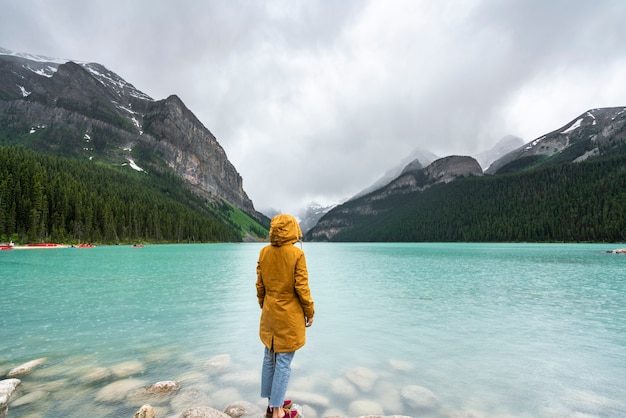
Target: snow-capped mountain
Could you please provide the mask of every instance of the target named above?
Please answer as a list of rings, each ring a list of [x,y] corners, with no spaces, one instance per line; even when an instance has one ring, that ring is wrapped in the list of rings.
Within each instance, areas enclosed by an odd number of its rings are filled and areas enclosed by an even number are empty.
[[[490,174],[509,172],[514,172],[529,168],[534,168],[546,164],[583,161],[592,157],[607,156],[619,150],[626,136],[626,107],[621,107],[592,109],[582,114],[562,127],[525,144],[510,152],[492,163],[485,173]]]
[[[431,163],[440,158],[431,152],[417,147],[408,156],[401,160],[399,164],[390,169],[378,180],[375,183],[359,192],[348,200],[352,200],[365,195],[373,191],[380,189],[398,177],[405,170],[419,169],[427,166]]]
[[[171,170],[197,195],[211,202],[223,200],[257,218],[261,218],[243,189],[241,177],[214,136],[195,116],[177,96],[173,95],[163,100],[155,100],[103,65],[14,52],[0,47],[0,126],[8,138],[8,145],[26,144],[39,152],[60,154],[66,157],[92,160],[107,164],[130,167],[151,172]]]
[[[493,162],[523,145],[524,143],[523,139],[512,135],[507,135],[498,141],[491,149],[478,153],[474,157],[480,164],[485,172]]]

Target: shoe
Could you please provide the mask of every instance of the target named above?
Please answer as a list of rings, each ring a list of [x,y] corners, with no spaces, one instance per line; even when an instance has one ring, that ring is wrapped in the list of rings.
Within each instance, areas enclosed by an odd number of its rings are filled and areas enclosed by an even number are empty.
[[[283,408],[284,410],[285,408],[286,412],[285,418],[297,418],[295,417],[287,417],[287,414],[293,405],[292,401],[290,400],[285,400],[283,404]],[[272,418],[273,414],[272,411],[268,405],[266,412],[266,418]]]

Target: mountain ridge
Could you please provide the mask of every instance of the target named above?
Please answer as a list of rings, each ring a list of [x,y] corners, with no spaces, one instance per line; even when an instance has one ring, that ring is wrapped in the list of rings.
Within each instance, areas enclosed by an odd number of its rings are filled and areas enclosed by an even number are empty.
[[[265,219],[264,215],[257,211],[243,188],[243,180],[212,133],[204,126],[175,94],[161,101],[153,99],[101,64],[78,62],[22,53],[15,53],[0,47],[0,119],[6,132],[3,144],[35,144],[50,154],[68,154],[76,158],[85,158],[119,165],[131,161],[145,171],[171,169],[188,184],[193,192],[209,201],[218,202],[223,199],[258,220]],[[29,133],[36,126],[39,138],[47,135],[46,139],[38,141]]]
[[[514,208],[499,200],[503,196],[490,196],[487,188],[483,187],[492,178],[503,179],[499,183],[500,191],[505,197],[509,192],[503,187],[516,187],[516,178],[528,190],[533,190],[528,181],[542,181],[541,173],[557,178],[566,188],[576,190],[576,184],[567,183],[568,177],[577,178],[581,189],[590,187],[590,182],[601,183],[603,179],[594,171],[594,178],[587,180],[575,174],[562,177],[560,166],[567,166],[567,170],[576,173],[577,164],[589,161],[601,161],[605,158],[618,158],[615,163],[596,164],[585,170],[611,169],[605,175],[622,181],[622,170],[619,158],[626,156],[626,107],[593,109],[572,120],[561,128],[527,143],[503,156],[490,165],[493,171],[484,176],[480,164],[472,157],[445,157],[424,168],[417,167],[402,174],[387,185],[358,198],[337,206],[321,217],[317,225],[308,231],[305,239],[316,241],[355,239],[370,241],[384,236],[386,241],[408,236],[408,231],[419,230],[431,237],[438,237],[420,224],[420,217],[411,217],[411,212],[428,214],[430,224],[436,229],[445,230],[446,239],[456,235],[439,223],[451,213],[458,211],[462,201],[475,208],[481,206],[474,199],[494,200],[493,204],[507,208],[503,215],[516,213],[519,208]],[[600,188],[610,194],[604,197],[612,203],[610,212],[602,212],[594,206],[595,219],[610,215],[611,223],[615,222],[613,210],[626,211],[626,196],[622,199],[618,194],[623,192],[613,186]],[[449,218],[449,223],[465,222],[478,223],[479,213],[473,213],[471,219],[460,220],[466,216],[461,210],[456,219]],[[508,234],[506,229],[500,229],[499,234],[483,234],[491,237],[524,236],[520,233]],[[381,225],[397,225],[396,235],[381,232]],[[451,208],[431,206],[443,196]],[[537,206],[549,201],[555,196],[544,196],[537,199]],[[569,204],[585,206],[590,203],[585,201],[574,201]],[[482,195],[474,197],[466,195],[473,190]],[[515,195],[516,202],[522,202],[525,196]],[[543,229],[544,236],[552,236],[551,230]],[[546,185],[536,184],[540,190],[547,190]],[[471,236],[482,236],[479,232],[473,231]],[[583,209],[570,208],[575,213]],[[545,209],[552,213],[558,209]],[[437,220],[437,212],[441,212],[441,217]],[[577,225],[581,226],[581,221],[573,221]],[[611,236],[621,236],[613,231]],[[551,218],[546,224],[555,221]],[[528,228],[522,225],[515,228]],[[574,236],[568,231],[568,237]]]

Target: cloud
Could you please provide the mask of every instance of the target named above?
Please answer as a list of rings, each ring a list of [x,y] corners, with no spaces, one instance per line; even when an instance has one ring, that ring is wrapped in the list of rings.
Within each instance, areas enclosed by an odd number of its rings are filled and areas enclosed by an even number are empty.
[[[244,187],[259,210],[271,208],[294,212],[313,199],[323,203],[344,199],[366,188],[418,146],[439,155],[474,154],[487,149],[504,136],[512,133],[529,141],[564,124],[590,108],[624,105],[626,51],[621,46],[626,30],[621,21],[626,14],[626,3],[620,0],[591,3],[581,0],[544,2],[537,0],[450,0],[435,2],[408,0],[347,1],[299,0],[243,1],[146,1],[11,0],[0,18],[0,38],[12,42],[1,46],[12,50],[102,63],[157,100],[176,93],[215,135],[244,179]]]

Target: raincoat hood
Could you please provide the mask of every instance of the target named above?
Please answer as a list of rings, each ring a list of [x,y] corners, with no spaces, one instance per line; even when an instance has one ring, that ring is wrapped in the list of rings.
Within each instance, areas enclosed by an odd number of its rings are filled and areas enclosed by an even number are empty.
[[[293,216],[286,214],[279,214],[273,218],[270,224],[270,241],[272,246],[281,246],[289,244],[294,244],[302,238],[302,233],[297,221]]]

